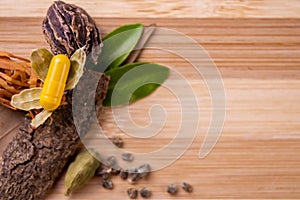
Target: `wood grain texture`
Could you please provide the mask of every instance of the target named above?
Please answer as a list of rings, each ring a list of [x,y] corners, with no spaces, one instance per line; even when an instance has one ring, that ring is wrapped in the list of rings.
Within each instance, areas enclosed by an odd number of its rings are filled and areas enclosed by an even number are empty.
[[[183,59],[169,53],[153,49],[145,50],[139,60],[156,62],[177,70],[189,81],[197,97],[201,109],[199,122],[200,126],[199,131],[193,143],[181,158],[171,165],[161,170],[152,173],[148,180],[137,184],[138,188],[146,186],[153,190],[153,199],[193,199],[216,198],[266,198],[270,199],[279,198],[300,198],[300,108],[299,104],[300,94],[300,19],[161,19],[99,18],[95,19],[104,35],[119,25],[138,22],[148,25],[155,22],[159,27],[169,28],[183,33],[199,42],[209,53],[220,71],[224,84],[226,96],[226,118],[222,134],[217,144],[209,156],[201,160],[198,157],[200,146],[209,126],[211,114],[211,98],[203,79],[196,75],[190,64]],[[128,137],[117,127],[110,110],[106,108],[106,117],[102,122],[104,130],[107,135],[120,134],[124,137],[126,150],[137,152],[149,152],[157,149],[168,143],[175,135],[178,127],[180,116],[180,110],[176,99],[173,94],[163,88],[159,88],[154,94],[132,105],[131,110],[132,118],[137,124],[144,125],[149,123],[148,111],[153,104],[159,103],[166,109],[167,121],[162,131],[155,137],[145,140]],[[0,48],[22,56],[28,56],[32,49],[43,46],[47,47],[41,32],[41,18],[0,18]],[[113,179],[116,188],[112,191],[102,189],[100,179],[94,178],[87,186],[74,193],[72,199],[126,199],[125,190],[131,185],[117,178]],[[168,184],[181,182],[186,181],[194,185],[194,191],[191,195],[182,191],[175,197],[170,197],[165,191]],[[69,198],[63,196],[63,175],[47,195],[46,199],[64,200]],[[2,124],[5,120],[3,112],[9,112],[2,107],[0,115]],[[197,55],[192,50],[190,55]]]
[[[94,17],[125,17],[141,18],[145,17],[156,18],[160,17],[169,18],[201,18],[205,17],[248,18],[255,18],[259,17],[268,18],[300,18],[300,5],[298,0],[291,0],[287,1],[277,0],[185,0],[181,1],[177,0],[146,0],[148,1],[130,0],[100,1],[92,0],[83,1],[79,0],[69,0],[67,2],[76,4],[84,8]],[[39,1],[35,0],[24,0],[20,1],[2,0],[0,3],[0,16],[3,17],[17,16],[22,17],[40,17],[45,15],[47,9],[54,0],[43,0]]]

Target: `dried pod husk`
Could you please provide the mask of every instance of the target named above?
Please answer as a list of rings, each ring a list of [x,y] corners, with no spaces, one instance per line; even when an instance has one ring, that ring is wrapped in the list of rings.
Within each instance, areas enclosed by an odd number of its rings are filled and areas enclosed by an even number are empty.
[[[13,95],[11,101],[11,105],[16,108],[22,110],[28,111],[34,109],[38,109],[42,108],[40,104],[40,97],[42,89],[41,87],[34,87],[36,88],[26,89],[22,91],[18,94]]]
[[[68,168],[64,181],[65,185],[66,191],[65,195],[69,195],[74,191],[85,184],[88,181],[94,176],[95,172],[100,165],[100,163],[97,158],[99,156],[95,151],[91,150],[88,151],[86,150],[78,154],[74,162],[72,162]]]
[[[64,54],[69,57],[79,48],[83,47],[87,55],[91,52],[91,57],[96,65],[98,57],[100,54],[102,45],[100,33],[97,27],[95,22],[85,10],[75,5],[66,3],[62,1],[55,1],[49,8],[46,15],[42,25],[43,32],[46,40],[49,44],[54,55],[55,54]]]
[[[17,94],[26,89],[41,86],[41,82],[37,75],[31,67],[30,61],[28,59],[18,56],[12,54],[4,51],[0,51],[0,104],[14,110],[18,110],[15,107],[11,106],[10,102],[13,95]]]

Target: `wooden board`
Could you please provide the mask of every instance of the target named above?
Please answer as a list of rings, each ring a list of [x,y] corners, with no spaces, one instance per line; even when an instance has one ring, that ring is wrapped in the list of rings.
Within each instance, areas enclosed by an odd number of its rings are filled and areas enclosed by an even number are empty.
[[[188,62],[171,54],[156,50],[145,50],[139,60],[156,62],[177,70],[190,82],[201,106],[199,131],[194,141],[184,155],[170,166],[152,173],[149,180],[140,182],[136,187],[140,188],[146,186],[153,190],[153,199],[193,199],[216,198],[300,198],[300,95],[300,19],[196,19],[192,18],[176,19],[141,18],[137,19],[125,18],[96,18],[104,35],[119,25],[138,22],[147,25],[155,23],[160,27],[169,28],[183,33],[193,38],[206,49],[216,64],[223,79],[226,96],[226,117],[221,137],[212,152],[204,159],[198,159],[200,146],[209,126],[211,114],[211,98],[203,80],[197,76]],[[159,88],[154,94],[131,106],[131,112],[133,120],[142,125],[149,122],[147,114],[148,110],[154,103],[158,103],[165,107],[167,114],[167,125],[156,137],[144,140],[128,137],[117,128],[110,109],[106,109],[103,125],[106,134],[122,134],[126,144],[125,148],[135,152],[149,152],[157,149],[171,141],[178,127],[178,117],[180,110],[174,96],[163,88]],[[28,56],[31,50],[38,47],[47,47],[41,32],[41,18],[2,18],[0,20],[0,49],[24,56]],[[100,179],[94,178],[91,182],[73,195],[71,199],[126,199],[125,190],[131,185],[117,178],[113,179],[116,188],[112,191],[102,189]],[[181,190],[177,196],[171,197],[165,192],[167,184],[183,182],[190,182],[194,187],[194,192],[190,195]],[[19,122],[20,113],[14,113],[2,107],[0,111],[2,132],[12,128],[7,124],[12,121]],[[64,196],[63,175],[57,182],[45,199],[69,199]],[[1,141],[1,148],[8,142],[8,138]],[[191,55],[196,55],[196,52],[191,51]]]
[[[135,0],[125,0],[103,1],[89,0],[85,1],[79,0],[68,0],[67,2],[76,4],[84,8],[94,17],[121,17],[142,18],[146,17],[153,18],[201,18],[205,17],[240,18],[255,18],[259,17],[264,18],[300,18],[300,8],[298,0],[291,0],[287,1],[277,0],[250,0],[246,1],[238,0],[186,0],[182,1],[176,0],[149,0],[145,1]],[[0,15],[2,17],[40,17],[45,15],[47,9],[54,0],[23,0],[18,2],[9,0],[0,0],[0,7],[1,8]]]

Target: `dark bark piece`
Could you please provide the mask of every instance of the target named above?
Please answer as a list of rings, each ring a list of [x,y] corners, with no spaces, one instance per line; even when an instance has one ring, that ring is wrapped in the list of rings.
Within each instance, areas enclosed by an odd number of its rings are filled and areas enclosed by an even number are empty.
[[[0,170],[0,200],[35,200],[42,199],[47,190],[51,188],[54,182],[70,158],[74,153],[80,141],[72,116],[72,95],[70,91],[66,96],[68,105],[62,106],[53,113],[51,117],[53,119],[48,119],[44,124],[35,130],[30,129],[30,120],[26,118],[23,125],[13,140],[9,143],[2,156],[2,161]],[[96,110],[100,111],[101,104],[106,95],[109,79],[109,77],[103,75],[100,80],[98,85],[96,99]],[[89,125],[89,118],[87,113],[86,115],[81,124],[83,124],[82,131],[87,132]],[[86,88],[76,88],[79,90],[86,90]],[[82,109],[83,113],[87,112]],[[86,71],[85,73],[90,73]]]

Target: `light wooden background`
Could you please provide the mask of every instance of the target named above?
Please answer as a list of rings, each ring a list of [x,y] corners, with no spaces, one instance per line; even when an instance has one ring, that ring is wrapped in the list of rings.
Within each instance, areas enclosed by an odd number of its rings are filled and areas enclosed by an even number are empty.
[[[149,0],[145,1],[133,0],[125,0],[105,1],[89,0],[85,1],[79,0],[69,0],[68,2],[76,4],[85,8],[92,16],[97,17],[136,17],[134,18],[147,17],[153,18],[160,17],[174,17],[178,18],[199,17],[243,17],[241,18],[257,17],[272,18],[277,17],[284,18],[299,17],[300,13],[300,9],[299,0],[291,0],[287,1],[279,0]],[[0,3],[1,10],[0,15],[1,17],[12,16],[32,16],[36,17],[43,16],[52,0],[23,0],[19,1],[15,0],[2,0]]]
[[[216,64],[223,78],[226,96],[226,118],[222,134],[217,144],[209,156],[202,160],[198,159],[200,145],[209,126],[211,113],[211,99],[203,80],[196,76],[190,65],[182,59],[161,51],[145,50],[139,60],[156,62],[177,70],[190,81],[202,107],[199,132],[190,148],[181,158],[170,166],[153,173],[149,180],[140,182],[136,187],[147,186],[153,190],[153,199],[255,198],[265,198],[269,199],[280,198],[300,198],[300,66],[300,2],[296,0],[286,1],[235,1],[208,0],[200,1],[195,0],[175,1],[166,0],[160,1],[126,1],[122,0],[112,1],[72,1],[86,9],[96,20],[104,35],[120,25],[139,22],[148,25],[155,22],[158,26],[173,29],[193,38],[206,49]],[[0,1],[0,49],[27,57],[32,49],[46,45],[40,29],[42,18],[51,1],[25,0],[27,1]],[[136,152],[147,152],[152,151],[166,144],[173,138],[178,126],[179,109],[175,98],[161,87],[153,95],[131,106],[132,117],[137,123],[144,124],[148,122],[147,110],[155,103],[161,103],[166,109],[168,116],[167,125],[157,137],[145,140],[127,137],[117,128],[109,109],[106,109],[103,127],[107,134],[122,134],[125,140],[126,149]],[[130,185],[118,178],[113,179],[116,188],[112,191],[104,190],[99,179],[95,178],[86,186],[73,195],[71,199],[127,199],[125,191]],[[0,124],[2,133],[9,131],[13,133],[1,140],[0,150],[2,150],[15,132],[22,114],[13,112],[1,107],[0,112],[1,119]],[[186,180],[194,185],[194,192],[188,195],[181,190],[176,197],[170,197],[164,190],[169,183],[179,183]],[[48,200],[69,199],[63,196],[63,175],[47,196]]]

